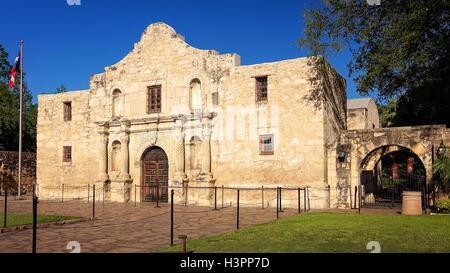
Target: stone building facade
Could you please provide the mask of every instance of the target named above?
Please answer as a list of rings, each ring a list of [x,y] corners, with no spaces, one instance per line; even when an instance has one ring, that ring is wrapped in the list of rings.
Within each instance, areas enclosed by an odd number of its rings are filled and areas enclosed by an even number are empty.
[[[165,186],[175,189],[174,202],[181,204],[213,206],[214,201],[214,188],[289,188],[308,187],[310,208],[340,207],[348,199],[342,189],[358,182],[357,173],[361,166],[354,165],[361,161],[355,147],[341,136],[347,131],[346,81],[322,58],[302,58],[251,65],[240,65],[240,56],[236,54],[220,54],[213,50],[201,50],[188,45],[180,34],[164,23],[154,23],[146,29],[132,51],[119,62],[106,68],[105,72],[90,76],[90,89],[49,95],[38,95],[37,150],[37,170],[38,196],[45,199],[60,198],[63,187],[64,198],[86,198],[93,185],[102,190],[105,200],[122,202],[137,201],[167,200],[170,192]],[[261,206],[261,191],[241,191],[241,205]],[[283,194],[284,206],[296,206],[297,191],[287,191]],[[276,207],[276,190],[267,190],[263,199],[266,206]],[[236,201],[235,190],[225,190],[223,195],[224,203],[234,205]],[[350,154],[343,163],[336,159],[342,149]],[[317,60],[322,64],[319,71],[316,66]]]
[[[377,105],[373,98],[360,98],[356,99],[351,99],[347,101],[347,130],[368,129],[376,129],[382,127],[380,126],[379,115]]]
[[[148,153],[160,153],[163,162],[167,156],[167,165],[158,169],[168,177],[159,177],[171,186],[188,187],[192,190],[176,189],[176,200],[181,203],[211,205],[213,190],[193,190],[197,187],[217,186],[234,187],[310,187],[311,207],[329,207],[327,176],[327,143],[337,139],[340,129],[345,129],[345,80],[325,61],[325,76],[314,82],[309,80],[315,73],[307,58],[242,66],[238,54],[220,54],[213,50],[201,50],[192,47],[167,24],[156,23],[149,26],[131,52],[117,64],[105,68],[105,72],[91,76],[89,90],[38,96],[37,176],[40,198],[59,198],[64,183],[66,198],[84,195],[88,184],[106,188],[106,199],[123,202],[130,201],[133,197],[136,184],[138,202],[152,196],[142,186],[153,182],[151,174],[155,162]],[[314,88],[328,94],[318,105],[305,98]],[[245,192],[241,198],[250,202],[261,193]],[[274,206],[275,191],[268,192],[266,199]],[[235,194],[230,194],[229,198],[225,196],[225,202],[235,203]]]

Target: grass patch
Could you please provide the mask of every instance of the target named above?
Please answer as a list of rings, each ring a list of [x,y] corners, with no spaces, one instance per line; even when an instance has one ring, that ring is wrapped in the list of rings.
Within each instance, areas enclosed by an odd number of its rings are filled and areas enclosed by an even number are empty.
[[[33,215],[25,214],[16,214],[8,213],[7,216],[7,227],[27,225],[32,225],[33,221]],[[73,219],[79,219],[83,217],[66,216],[54,215],[38,215],[37,219],[37,223],[39,224],[44,223],[55,222]],[[0,212],[0,227],[3,227],[4,223],[4,214]]]
[[[366,214],[328,213],[307,213],[287,218],[283,218],[269,223],[249,227],[227,234],[187,241],[187,249],[200,253],[210,252],[215,253],[346,253],[367,253],[371,251],[365,248],[370,241],[376,241],[380,243],[382,253],[434,253],[441,252],[450,253],[450,216],[428,215],[413,216],[399,215]],[[156,252],[182,251],[182,245],[158,250]]]

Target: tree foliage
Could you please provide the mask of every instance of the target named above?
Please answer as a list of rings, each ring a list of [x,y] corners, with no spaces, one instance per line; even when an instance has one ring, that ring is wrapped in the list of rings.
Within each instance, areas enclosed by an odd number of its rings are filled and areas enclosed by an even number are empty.
[[[62,83],[61,86],[56,88],[55,94],[67,92],[67,89]]]
[[[311,55],[328,55],[341,52],[345,48],[349,48],[353,58],[348,62],[349,76],[355,75],[356,89],[362,95],[367,95],[373,92],[377,94],[380,101],[398,97],[396,114],[400,116],[393,120],[393,125],[410,125],[418,122],[423,124],[440,123],[450,124],[450,113],[448,107],[450,100],[449,83],[450,61],[449,52],[450,42],[449,12],[450,0],[409,0],[381,1],[380,5],[369,5],[366,0],[321,0],[320,4],[302,13],[305,21],[304,35],[296,41],[300,47],[308,49]]]
[[[394,126],[395,122],[394,120],[396,116],[397,106],[397,99],[389,99],[386,105],[381,104],[377,104],[379,114],[379,118],[381,126],[384,127],[390,127]]]
[[[11,64],[7,61],[8,53],[4,51],[3,47],[0,44],[0,149],[3,150],[17,151],[19,148],[19,118],[20,81],[20,74],[17,75],[14,87],[10,90],[9,87]],[[37,109],[37,105],[32,103],[32,94],[28,89],[25,81],[23,81],[23,107],[22,140],[22,147],[23,151],[36,151],[36,131]]]
[[[450,182],[450,156],[446,154],[442,156],[437,158],[437,159],[433,165],[433,170],[434,174],[438,174],[440,176],[442,185],[445,186],[449,184]]]

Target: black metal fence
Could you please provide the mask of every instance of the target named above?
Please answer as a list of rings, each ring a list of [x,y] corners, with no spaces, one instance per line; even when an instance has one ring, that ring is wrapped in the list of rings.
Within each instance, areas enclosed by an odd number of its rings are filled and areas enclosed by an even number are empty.
[[[237,187],[213,186],[209,187],[189,186],[158,186],[134,185],[134,203],[141,202],[155,202],[157,207],[162,202],[168,202],[168,189],[173,189],[178,192],[182,192],[183,197],[176,201],[178,204],[191,205],[189,196],[201,199],[198,194],[204,193],[206,197],[208,191],[210,192],[211,198],[208,197],[203,199],[203,205],[212,206],[209,202],[213,202],[213,210],[217,210],[225,207],[241,205],[252,207],[260,207],[263,209],[269,207],[276,200],[277,206],[281,209],[284,203],[288,202],[290,207],[297,207],[299,212],[302,210],[310,210],[309,187],[294,188],[290,187]],[[289,192],[289,197],[284,195]]]
[[[359,188],[355,187],[355,205],[356,203],[356,194],[361,194],[361,207],[372,207],[376,206],[381,207],[390,207],[401,206],[403,197],[402,194],[405,191],[417,191],[422,193],[422,204],[423,208],[429,207],[429,190],[426,181],[426,177],[423,175],[411,173],[401,170],[396,170],[384,169],[381,173],[373,175],[362,175],[361,180],[361,187]]]
[[[275,187],[245,188],[220,186],[222,187],[213,186],[215,187],[189,187],[190,189],[203,190],[211,191],[213,195],[213,206],[208,207],[208,210],[235,209],[236,225],[236,229],[240,229],[241,225],[240,220],[242,205],[247,206],[254,204],[242,197],[243,193],[257,193],[260,198],[260,209],[272,214],[275,219],[275,213],[273,209],[267,211],[267,203],[273,200],[266,198],[272,194],[276,194],[276,218],[278,219],[280,215],[285,209],[286,202],[289,201],[292,209],[293,202],[295,201],[297,213],[301,213],[310,210],[309,203],[309,191],[308,187],[299,188]],[[64,210],[66,203],[86,204],[87,205],[78,206],[76,211],[84,215],[89,215],[90,220],[96,220],[96,207],[101,206],[107,209],[108,201],[105,205],[104,195],[105,189],[102,187],[96,189],[96,185],[90,185],[82,186],[83,195],[68,198],[65,194],[65,191],[70,191],[70,186],[63,185],[53,188],[47,187],[47,190],[58,190],[58,192],[52,200],[41,199],[40,203],[50,203],[57,206],[60,215],[66,215]],[[174,195],[177,190],[186,190],[188,187],[168,186],[157,187],[157,191],[161,188],[165,190],[170,190],[168,204],[169,202],[170,224],[170,245],[173,245],[174,237],[174,206]],[[36,239],[39,234],[37,233],[38,197],[33,194],[31,215],[33,215],[32,234],[32,252],[36,254]],[[8,203],[8,193],[5,189],[4,196],[4,227],[7,227]],[[154,217],[163,215],[167,213],[168,206],[159,204],[160,200],[157,198],[155,202],[149,202],[155,204],[155,208],[162,208],[161,213],[149,217]],[[227,205],[224,198],[228,191],[228,197],[233,196],[235,203]],[[137,188],[145,188],[136,184],[134,195],[134,206],[137,206]],[[104,214],[100,217],[103,220],[120,217],[115,215],[109,216]],[[60,230],[66,227],[53,227]],[[143,218],[138,221],[144,221],[147,219]],[[28,202],[31,200],[23,200],[22,202]],[[79,186],[71,186],[74,188],[79,188]],[[41,186],[41,191],[45,188]],[[295,212],[290,209],[290,213]],[[190,213],[185,211],[182,213]],[[192,213],[199,213],[197,211]]]

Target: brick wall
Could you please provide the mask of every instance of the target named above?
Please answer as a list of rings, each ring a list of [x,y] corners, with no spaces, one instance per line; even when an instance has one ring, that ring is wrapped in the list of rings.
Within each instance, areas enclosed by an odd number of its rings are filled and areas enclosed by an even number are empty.
[[[7,185],[9,194],[13,195],[17,195],[18,181],[18,175],[19,163],[18,152],[4,151],[0,151],[0,191],[3,196],[4,189]],[[22,194],[30,193],[31,195],[33,185],[36,183],[36,154],[34,153],[22,152],[22,181],[21,190]]]

